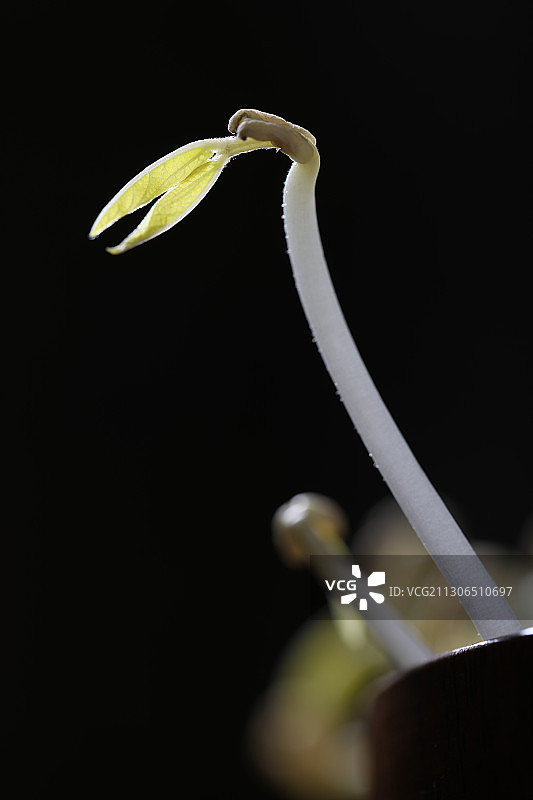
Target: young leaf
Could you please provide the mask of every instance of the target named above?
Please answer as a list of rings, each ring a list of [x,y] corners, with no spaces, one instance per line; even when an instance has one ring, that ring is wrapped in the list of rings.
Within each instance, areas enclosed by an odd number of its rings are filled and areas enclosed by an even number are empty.
[[[171,189],[184,183],[192,173],[206,165],[216,152],[217,140],[202,140],[184,146],[163,157],[147,167],[124,186],[101,211],[93,225],[89,235],[91,239],[96,237],[116,221],[149,203],[155,198]],[[188,185],[190,211],[195,198],[191,196],[192,187]],[[197,188],[201,191],[202,181],[196,183]],[[217,164],[218,172],[221,166]]]
[[[226,162],[225,158],[220,158],[214,161],[209,161],[199,166],[191,172],[176,186],[165,193],[153,206],[135,230],[118,245],[114,247],[106,248],[109,253],[116,255],[124,252],[164,232],[177,223],[198,204],[213,185],[219,176]]]
[[[163,157],[146,168],[124,186],[101,211],[91,229],[89,238],[93,239],[118,220],[149,203],[160,195],[164,195],[152,208],[136,229],[119,245],[105,249],[112,254],[122,253],[164,232],[177,223],[195,208],[216,181],[226,163],[234,156],[251,150],[275,147],[270,141],[255,141],[251,136],[245,141],[236,137],[200,140],[184,146]]]

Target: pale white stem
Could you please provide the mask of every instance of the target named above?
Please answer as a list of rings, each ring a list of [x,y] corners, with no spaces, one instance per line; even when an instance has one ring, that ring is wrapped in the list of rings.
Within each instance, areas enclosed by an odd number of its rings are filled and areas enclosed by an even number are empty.
[[[298,292],[309,324],[320,353],[353,422],[373,460],[407,518],[446,579],[452,586],[464,588],[474,586],[495,588],[495,583],[478,557],[467,559],[451,572],[446,555],[477,555],[418,463],[391,416],[376,388],[355,345],[345,320],[333,287],[322,248],[315,208],[315,185],[320,163],[319,155],[316,150],[312,159],[306,163],[294,163],[289,172],[284,191],[284,216],[289,255]],[[520,631],[521,627],[505,599],[499,596],[459,597],[482,638],[488,639]],[[483,619],[490,614],[500,619]]]

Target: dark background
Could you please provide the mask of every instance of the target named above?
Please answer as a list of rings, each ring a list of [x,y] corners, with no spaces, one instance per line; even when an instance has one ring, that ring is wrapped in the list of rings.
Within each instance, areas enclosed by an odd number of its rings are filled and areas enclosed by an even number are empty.
[[[284,645],[310,612],[307,576],[282,567],[270,543],[270,519],[276,508],[300,490],[331,494],[346,510],[354,527],[387,491],[352,428],[313,345],[293,284],[281,220],[281,190],[289,162],[284,155],[263,151],[234,160],[199,208],[169,233],[118,258],[106,254],[140,219],[122,221],[93,243],[86,238],[94,217],[114,193],[145,165],[191,140],[224,135],[228,118],[240,107],[256,107],[288,118],[316,134],[322,159],[316,200],[325,250],[345,314],[367,364],[399,425],[435,485],[458,510],[469,537],[518,544],[531,514],[531,14],[527,3],[475,3],[374,3],[273,6],[246,4],[30,4],[5,22],[4,39],[15,47],[5,79],[5,96],[14,101],[5,125],[12,139],[5,159],[17,174],[8,187],[14,219],[3,232],[16,248],[7,260],[12,321],[7,344],[15,366],[13,414],[8,421],[17,441],[9,466],[17,520],[4,531],[9,548],[6,749],[21,798],[210,796],[222,790],[236,797],[278,797],[250,768],[244,746],[246,723]]]

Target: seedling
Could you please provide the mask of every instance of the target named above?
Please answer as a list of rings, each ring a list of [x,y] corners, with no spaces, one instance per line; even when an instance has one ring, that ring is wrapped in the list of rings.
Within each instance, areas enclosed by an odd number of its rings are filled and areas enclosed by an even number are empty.
[[[462,603],[481,636],[486,639],[519,632],[521,628],[504,598],[496,594],[497,587],[415,458],[379,394],[356,347],[346,323],[332,284],[322,247],[315,208],[315,188],[320,162],[315,137],[308,131],[279,117],[252,109],[244,109],[237,112],[229,121],[230,138],[199,140],[180,148],[150,165],[123,187],[98,215],[89,235],[94,238],[120,218],[160,197],[136,229],[119,245],[106,249],[113,254],[122,253],[168,230],[192,211],[212,187],[231,158],[242,153],[262,148],[275,148],[287,154],[293,161],[286,180],[283,198],[285,230],[294,277],[303,307],[322,358],[356,428],[374,462],[410,523],[448,582],[457,589]],[[447,560],[450,555],[472,556],[457,567],[458,559]],[[468,592],[471,586],[484,588],[475,597]]]
[[[273,540],[282,558],[289,566],[298,567],[309,563],[312,555],[337,557],[335,567],[338,568],[337,558],[344,562],[347,575],[354,555],[344,540],[349,532],[349,524],[339,506],[330,499],[321,495],[307,493],[297,495],[278,509],[274,515],[272,522]],[[428,662],[435,655],[414,631],[394,615],[393,611],[384,601],[382,612],[376,614],[380,607],[375,608],[374,615],[364,620],[382,646],[393,665],[400,669],[407,669]],[[342,639],[351,647],[350,623],[360,618],[350,605],[339,604],[337,600],[328,600],[332,618]],[[313,565],[321,582],[328,577],[327,568],[323,571],[326,562],[314,561]]]

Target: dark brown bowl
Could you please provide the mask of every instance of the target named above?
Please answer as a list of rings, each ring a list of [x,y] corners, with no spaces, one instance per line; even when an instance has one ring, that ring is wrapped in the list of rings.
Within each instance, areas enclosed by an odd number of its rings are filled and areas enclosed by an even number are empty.
[[[438,657],[434,661],[403,674],[380,693],[376,700],[371,723],[371,736],[374,759],[372,793],[373,800],[412,800],[434,798],[453,800],[533,798],[533,628],[528,628],[520,635],[493,640],[459,649]]]

